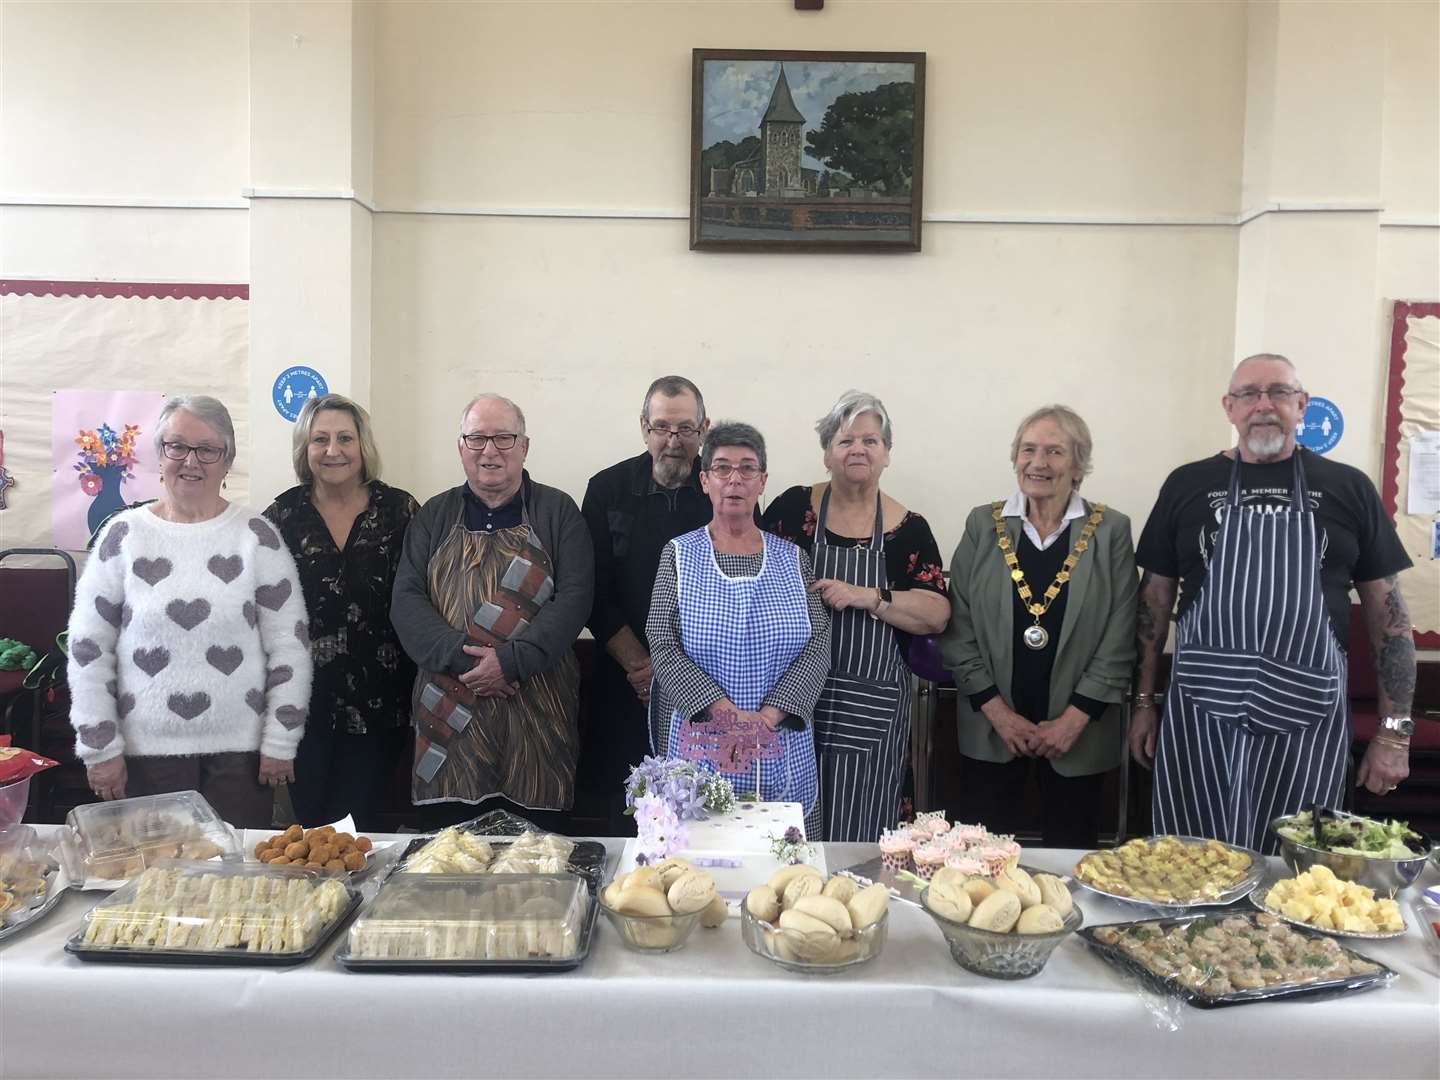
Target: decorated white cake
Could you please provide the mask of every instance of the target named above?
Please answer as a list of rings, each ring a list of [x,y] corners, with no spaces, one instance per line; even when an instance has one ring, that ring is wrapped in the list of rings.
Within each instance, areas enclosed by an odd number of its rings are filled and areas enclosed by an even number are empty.
[[[729,812],[711,814],[706,819],[684,821],[689,841],[678,854],[711,874],[721,895],[730,900],[740,899],[758,882],[764,882],[783,865],[773,852],[775,841],[783,837],[788,829],[795,828],[804,836],[804,813],[800,803],[737,801]],[[636,840],[627,841],[616,874],[635,868]],[[807,861],[825,874],[826,866],[821,846],[817,843],[809,847]]]

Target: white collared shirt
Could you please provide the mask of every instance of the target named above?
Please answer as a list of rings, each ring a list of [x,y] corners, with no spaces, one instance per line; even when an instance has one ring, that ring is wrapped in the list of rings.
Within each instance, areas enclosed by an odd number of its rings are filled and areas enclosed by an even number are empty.
[[[1065,531],[1066,524],[1073,519],[1089,516],[1082,499],[1077,491],[1073,491],[1059,527],[1045,539],[1041,539],[1036,529],[1024,515],[1027,500],[1018,489],[1006,502],[1002,509],[1002,516],[1021,518],[1023,530],[1038,550],[1047,550]]]

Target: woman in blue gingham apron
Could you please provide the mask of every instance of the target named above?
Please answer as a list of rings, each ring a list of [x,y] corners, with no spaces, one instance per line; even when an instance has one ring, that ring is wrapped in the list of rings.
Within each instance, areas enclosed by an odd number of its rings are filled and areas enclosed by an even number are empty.
[[[1241,507],[1239,457],[1232,467],[1229,493],[1201,589],[1177,627],[1174,662],[1156,754],[1153,808],[1157,831],[1203,836],[1265,851],[1275,851],[1279,843],[1267,827],[1272,819],[1318,803],[1338,807],[1343,793],[1349,740],[1345,658],[1331,626],[1321,588],[1318,537],[1299,454],[1295,454],[1291,508]]]
[[[809,591],[813,581],[808,558],[795,544],[759,530],[754,520],[754,506],[764,486],[764,441],[748,424],[721,424],[711,430],[701,451],[702,483],[716,510],[710,525],[673,539],[662,552],[646,628],[656,680],[652,698],[652,744],[668,756],[693,759],[727,777],[739,794],[758,790],[761,800],[801,803],[808,837],[820,836],[820,801],[814,741],[809,724],[829,666],[829,616],[819,598]]]

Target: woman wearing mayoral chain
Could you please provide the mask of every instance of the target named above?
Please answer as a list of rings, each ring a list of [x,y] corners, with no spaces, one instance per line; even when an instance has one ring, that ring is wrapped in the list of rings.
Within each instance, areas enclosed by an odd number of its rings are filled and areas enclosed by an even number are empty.
[[[1120,704],[1131,679],[1137,579],[1129,518],[1110,507],[1083,499],[1077,490],[1091,468],[1092,437],[1082,417],[1063,405],[1037,409],[1019,425],[1010,451],[1018,490],[1008,498],[972,509],[950,569],[951,621],[942,639],[942,653],[960,691],[958,729],[965,769],[963,817],[1002,832],[1020,831],[1025,787],[1034,770],[1042,798],[1041,839],[1046,846],[1092,848],[1098,843],[1100,799],[1104,773],[1119,763],[1124,747]]]

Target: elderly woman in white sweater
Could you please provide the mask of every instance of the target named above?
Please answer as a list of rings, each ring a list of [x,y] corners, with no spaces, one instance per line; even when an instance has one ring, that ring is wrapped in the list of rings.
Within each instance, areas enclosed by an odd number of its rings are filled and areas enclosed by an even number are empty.
[[[293,559],[274,528],[256,512],[222,498],[222,483],[237,453],[233,425],[224,405],[210,396],[171,397],[161,412],[154,441],[161,468],[162,494],[158,501],[115,515],[102,533],[81,578],[69,627],[69,678],[77,755],[86,766],[91,789],[103,799],[197,789],[228,822],[241,827],[267,827],[271,820],[274,786],[293,779],[293,761],[306,721],[312,671],[304,602]]]

